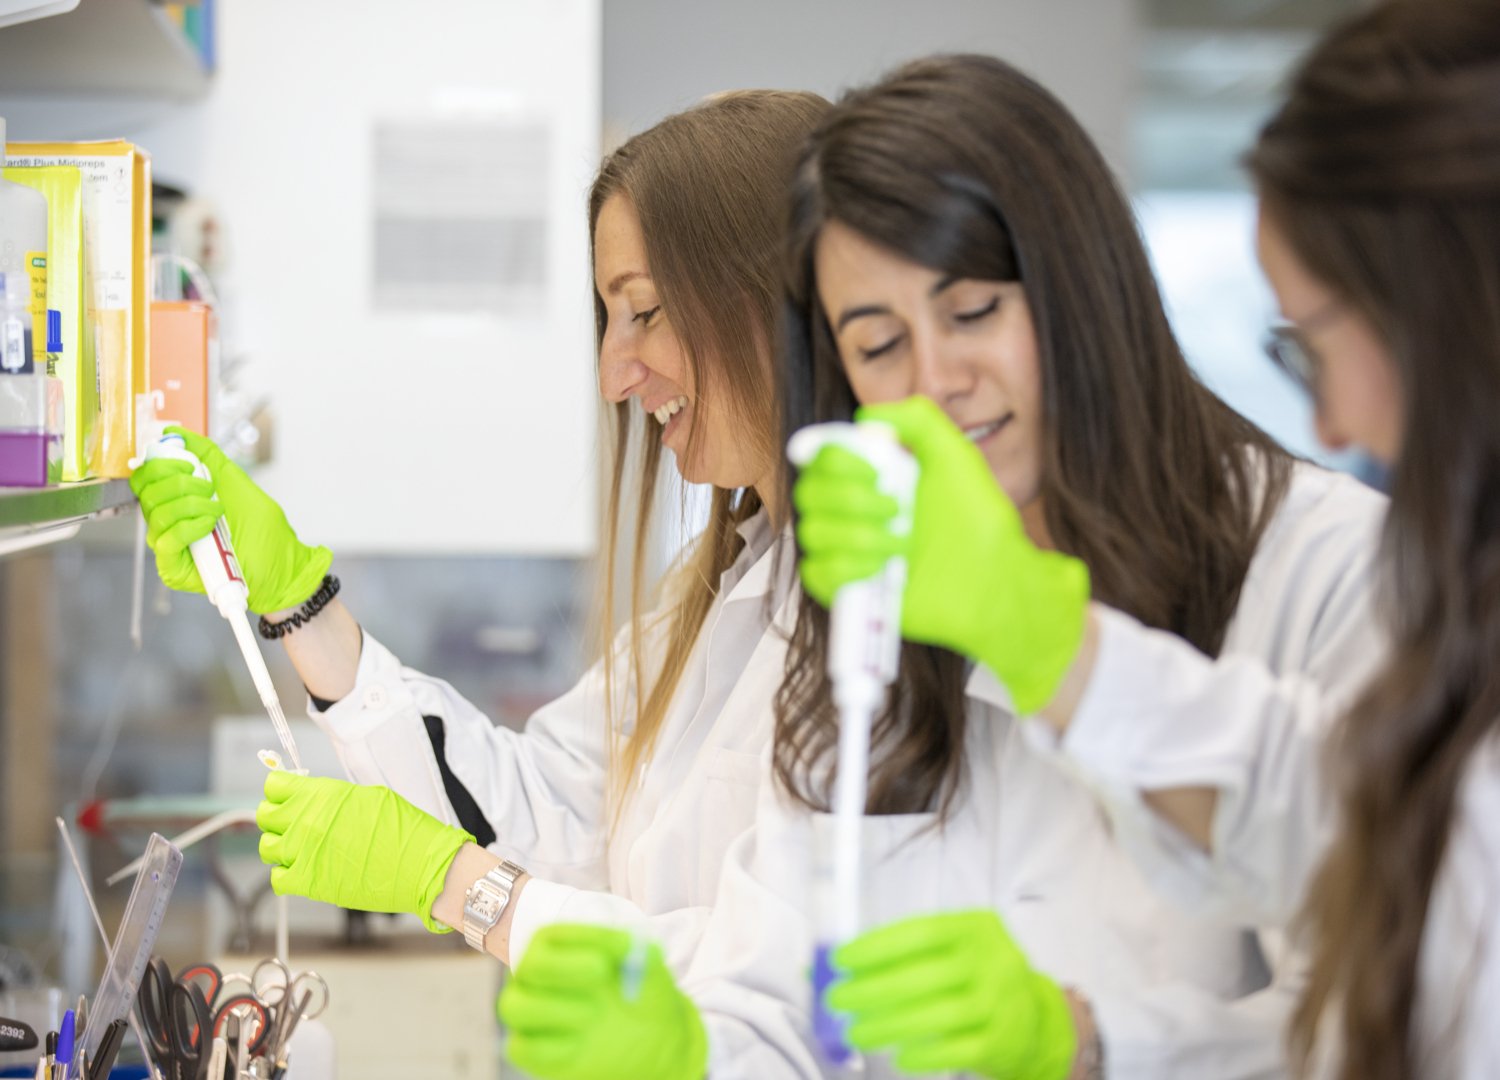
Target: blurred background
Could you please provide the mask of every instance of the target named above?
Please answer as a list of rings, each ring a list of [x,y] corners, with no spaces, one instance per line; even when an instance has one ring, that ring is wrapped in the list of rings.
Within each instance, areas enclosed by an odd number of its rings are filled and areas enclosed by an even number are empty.
[[[931,51],[990,51],[1018,64],[1058,94],[1093,133],[1132,195],[1180,338],[1205,382],[1296,451],[1316,457],[1305,402],[1260,355],[1259,338],[1273,306],[1252,259],[1253,202],[1237,160],[1274,102],[1280,80],[1319,30],[1360,0],[764,0],[752,5],[670,0],[431,0],[421,6],[387,0],[206,0],[171,13],[149,0],[82,0],[68,12],[0,28],[0,108],[12,141],[126,138],[152,155],[157,248],[200,263],[215,295],[222,374],[215,433],[232,437],[305,538],[332,546],[345,600],[363,624],[412,666],[447,679],[498,722],[515,726],[580,676],[595,649],[601,445],[593,366],[584,192],[601,153],[666,114],[726,87],[799,87],[831,95]],[[0,641],[0,985],[92,990],[100,958],[53,820],[63,814],[84,848],[107,926],[114,926],[128,886],[102,887],[102,877],[139,853],[151,828],[170,833],[192,797],[252,805],[259,767],[244,749],[270,743],[249,679],[222,619],[201,598],[166,595],[146,563],[139,648],[130,639],[136,511],[127,501],[68,540],[32,546],[41,524],[5,514],[1,490]],[[164,940],[177,956],[267,947],[275,907],[247,900],[264,882],[248,829],[187,860]],[[332,965],[360,963],[348,939],[438,965],[463,951],[452,939],[424,945],[416,922],[349,926],[339,913],[293,902],[294,943]],[[495,1075],[492,996],[478,1012],[484,1033],[426,1074]],[[277,646],[265,648],[287,712],[302,716],[306,697]],[[692,532],[690,511],[657,538],[659,566]],[[364,1076],[410,1071],[374,1039]],[[298,741],[316,754],[322,738],[306,723]]]

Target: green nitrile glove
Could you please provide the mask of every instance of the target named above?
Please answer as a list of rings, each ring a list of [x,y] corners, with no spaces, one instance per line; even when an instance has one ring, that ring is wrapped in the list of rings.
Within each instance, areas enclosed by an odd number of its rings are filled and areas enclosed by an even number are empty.
[[[632,995],[626,957],[632,957],[634,938],[624,931],[582,924],[551,924],[538,931],[497,1002],[499,1016],[510,1032],[505,1053],[519,1069],[542,1080],[603,1080],[650,1077],[654,1080],[702,1080],[707,1066],[707,1037],[696,1007],[677,987],[655,943],[637,951],[639,980]]]
[[[130,484],[140,503],[148,525],[147,539],[155,554],[159,577],[169,587],[179,591],[203,593],[204,589],[188,549],[191,544],[209,534],[221,514],[227,519],[234,549],[249,591],[248,607],[259,615],[299,606],[316,592],[333,559],[330,550],[301,543],[282,510],[239,466],[227,458],[212,440],[174,426],[166,431],[182,436],[186,447],[210,470],[212,483],[193,476],[189,463],[165,458],[145,462],[130,476]]]
[[[867,1052],[890,1051],[897,1068],[906,1073],[964,1072],[1002,1080],[1062,1080],[1070,1073],[1076,1050],[1076,1035],[1067,1001],[1059,985],[1032,969],[994,911],[977,910],[920,916],[899,921],[865,933],[835,951],[831,961],[842,974],[828,991],[827,1006],[850,1017],[847,1038],[851,1045]]]
[[[894,500],[878,491],[874,468],[847,448],[826,445],[801,472],[793,492],[799,516],[797,534],[803,553],[799,574],[808,593],[827,607],[839,586],[873,575],[892,554],[905,553],[909,565],[901,619],[903,635],[910,640],[947,647],[986,663],[1006,686],[1020,715],[1032,714],[1050,702],[1082,643],[1089,597],[1088,572],[1079,559],[1035,547],[1026,535],[1018,511],[996,481],[982,453],[930,400],[918,396],[899,403],[862,407],[855,417],[888,423],[918,460],[920,470],[909,537],[896,538],[889,527],[897,508]]]
[[[333,778],[303,776],[280,770],[269,773],[264,786],[265,799],[257,808],[256,823],[264,831],[258,848],[262,861],[272,866],[271,883],[276,895],[294,894],[356,910],[417,914],[430,931],[442,933],[451,929],[432,919],[431,910],[444,885],[446,873],[458,850],[475,839],[464,830],[446,825],[385,787],[357,785]]]

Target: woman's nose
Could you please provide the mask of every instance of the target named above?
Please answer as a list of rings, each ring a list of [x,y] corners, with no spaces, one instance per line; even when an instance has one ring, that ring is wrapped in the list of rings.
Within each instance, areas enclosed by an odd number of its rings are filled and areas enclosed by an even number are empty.
[[[911,393],[924,395],[941,405],[964,394],[971,387],[972,379],[964,364],[958,361],[939,343],[928,338],[914,340],[912,353],[913,361],[913,373]]]
[[[650,372],[636,356],[634,352],[623,344],[606,340],[601,351],[599,366],[599,386],[601,395],[608,401],[617,404],[625,401],[644,383]]]

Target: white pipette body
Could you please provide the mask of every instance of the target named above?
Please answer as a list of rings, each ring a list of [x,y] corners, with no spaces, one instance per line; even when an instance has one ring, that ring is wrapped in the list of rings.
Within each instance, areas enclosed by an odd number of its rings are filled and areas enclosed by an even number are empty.
[[[833,1064],[849,1063],[853,1056],[843,1039],[843,1023],[824,1009],[821,997],[832,974],[827,952],[858,934],[861,927],[862,823],[865,812],[872,722],[899,670],[901,605],[906,579],[906,559],[893,556],[874,577],[844,585],[834,596],[831,610],[827,661],[834,702],[839,714],[839,736],[833,794],[832,881],[820,906],[817,949],[814,962],[816,1036]],[[899,510],[891,528],[898,535],[909,533],[918,472],[916,461],[900,444],[893,429],[879,422],[817,424],[796,432],[787,449],[794,464],[807,464],[824,445],[837,444],[867,460],[876,470],[878,488],[895,499]]]
[[[269,673],[250,626],[248,612],[248,590],[235,555],[227,519],[220,515],[212,532],[188,547],[208,597],[231,627],[259,697],[269,715],[282,746],[296,771],[302,769],[300,757]],[[212,481],[211,473],[198,457],[188,450],[181,436],[169,433],[149,446],[145,459],[169,458],[191,463],[195,476]]]

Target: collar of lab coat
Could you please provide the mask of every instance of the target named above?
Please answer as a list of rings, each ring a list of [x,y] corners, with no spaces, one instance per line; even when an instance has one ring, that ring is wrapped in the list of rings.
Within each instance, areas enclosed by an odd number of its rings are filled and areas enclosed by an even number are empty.
[[[773,531],[767,511],[763,508],[735,528],[745,545],[732,565],[720,578],[720,594],[726,603],[749,599],[762,598],[775,587],[778,594],[788,585],[796,561],[786,549],[791,533],[790,525],[779,534]],[[779,573],[773,583],[779,551],[781,555]]]
[[[985,664],[976,662],[972,666],[965,690],[967,697],[989,705],[1007,715],[1014,715],[1014,706],[1008,691],[989,668]]]

